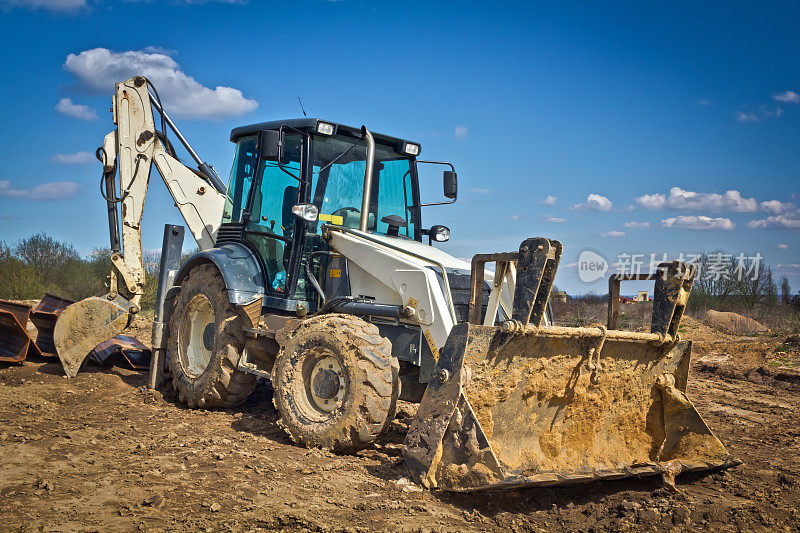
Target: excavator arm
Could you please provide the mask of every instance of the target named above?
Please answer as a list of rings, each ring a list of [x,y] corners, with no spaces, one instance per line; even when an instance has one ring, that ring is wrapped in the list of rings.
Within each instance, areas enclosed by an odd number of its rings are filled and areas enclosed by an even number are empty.
[[[149,183],[151,167],[155,165],[191,233],[201,249],[212,248],[225,200],[225,188],[211,167],[200,160],[166,114],[156,97],[152,97],[147,80],[142,75],[117,84],[112,110],[117,128],[105,137],[102,149],[98,150],[104,166],[103,191],[108,206],[113,268],[110,292],[115,298],[118,293],[138,307],[144,283],[141,241],[141,221]],[[153,115],[153,106],[162,115],[163,123],[170,126],[205,173],[191,169],[178,160],[164,131],[157,131]],[[122,224],[120,233],[117,206],[121,206]],[[116,195],[116,174],[119,174],[120,195]]]
[[[213,246],[225,201],[225,187],[212,168],[201,160],[163,109],[156,91],[144,76],[137,76],[117,84],[112,110],[116,129],[107,135],[97,153],[103,165],[102,192],[107,204],[110,236],[112,268],[109,279],[109,293],[102,297],[91,297],[71,305],[60,316],[54,330],[54,339],[58,354],[68,376],[74,377],[87,354],[100,343],[119,334],[139,310],[145,282],[141,238],[141,224],[152,165],[156,167],[191,233],[202,251]],[[198,165],[198,171],[188,167],[179,160],[166,134],[168,125]],[[153,107],[161,116],[162,130],[158,131],[154,120]]]

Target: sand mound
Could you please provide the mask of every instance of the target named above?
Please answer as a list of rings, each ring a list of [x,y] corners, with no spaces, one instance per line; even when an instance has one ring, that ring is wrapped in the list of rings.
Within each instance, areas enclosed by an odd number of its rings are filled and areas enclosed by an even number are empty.
[[[711,326],[719,328],[731,334],[746,335],[762,333],[768,333],[770,330],[755,320],[732,312],[721,312],[713,310],[708,310],[704,317],[704,321]]]

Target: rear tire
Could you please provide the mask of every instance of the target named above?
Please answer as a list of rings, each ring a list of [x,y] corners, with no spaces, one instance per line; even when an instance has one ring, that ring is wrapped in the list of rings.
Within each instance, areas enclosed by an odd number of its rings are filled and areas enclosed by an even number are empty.
[[[204,264],[193,268],[183,282],[170,318],[168,344],[173,385],[182,403],[194,408],[223,407],[234,407],[244,402],[255,389],[257,378],[236,369],[245,343],[245,337],[241,321],[234,305],[230,303],[224,281],[218,269],[213,264]]]
[[[391,342],[380,335],[376,326],[354,316],[331,314],[313,318],[300,325],[285,344],[274,365],[272,379],[274,389],[273,402],[281,417],[281,423],[295,442],[310,447],[326,447],[341,453],[363,448],[377,439],[394,417],[400,389],[398,360],[391,355]]]

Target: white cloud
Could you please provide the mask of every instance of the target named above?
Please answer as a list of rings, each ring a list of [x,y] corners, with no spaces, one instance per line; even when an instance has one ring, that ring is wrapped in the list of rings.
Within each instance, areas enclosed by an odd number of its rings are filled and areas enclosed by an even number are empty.
[[[651,227],[649,222],[628,221],[630,222],[628,222],[624,223],[624,227],[628,228],[637,229],[642,229]]]
[[[36,10],[41,9],[56,12],[68,13],[75,12],[88,7],[86,0],[0,0],[0,6],[5,10],[16,8],[24,8]]]
[[[559,217],[551,216],[547,216],[542,219],[546,222],[553,223],[562,223],[566,222],[566,219]]]
[[[55,107],[57,111],[67,116],[81,120],[90,121],[98,118],[96,111],[88,106],[81,104],[74,104],[70,98],[62,98]]]
[[[753,113],[748,113],[740,111],[736,113],[736,117],[737,121],[744,123],[749,122],[758,122],[762,120],[759,116]]]
[[[573,205],[573,209],[589,211],[587,210],[600,211],[609,211],[612,207],[612,202],[607,197],[596,194],[589,194],[585,202]]]
[[[727,211],[728,210],[738,212],[753,212],[757,210],[758,204],[754,198],[743,198],[739,192],[735,190],[729,190],[722,195],[714,193],[700,193],[684,190],[679,187],[673,187],[670,191],[670,193],[666,200],[667,207],[678,209],[711,210],[713,212]]]
[[[249,0],[178,0],[172,3],[180,3],[188,5],[200,5],[208,3],[215,3],[213,2],[228,4],[236,4],[243,5],[247,4]],[[122,0],[126,2],[137,3],[153,3],[155,0]]]
[[[520,216],[516,214],[514,214],[509,217],[511,219],[509,220],[515,221],[520,219]]]
[[[800,229],[800,213],[793,213],[770,216],[765,219],[757,220],[753,220],[747,223],[748,227],[756,229]]]
[[[25,199],[39,201],[46,201],[65,200],[70,198],[76,194],[80,187],[78,183],[68,181],[54,182],[38,185],[32,188],[24,189],[13,188],[9,180],[0,180],[0,196]]]
[[[148,53],[156,53],[171,56],[177,55],[177,50],[164,48],[160,46],[149,45],[143,48],[141,52]]]
[[[777,248],[782,250],[786,250],[788,249],[788,245],[784,244],[779,244],[778,243]]]
[[[673,209],[690,210],[700,210],[716,212],[728,211],[743,212],[754,212],[758,210],[758,202],[753,198],[744,198],[739,191],[729,190],[723,194],[711,193],[701,193],[685,190],[679,187],[671,187],[668,197],[660,193],[652,194],[646,194],[635,199],[639,206],[649,210],[655,210],[665,207]]]
[[[679,216],[662,220],[662,226],[669,228],[699,230],[734,230],[735,225],[729,218],[713,218],[706,216]]]
[[[756,111],[750,111],[746,112],[740,111],[736,113],[736,120],[743,123],[752,122],[759,122],[769,118],[775,118],[780,117],[783,113],[783,109],[777,106],[774,110],[765,105],[760,105]]]
[[[224,86],[218,86],[214,89],[203,86],[192,77],[183,72],[179,64],[172,58],[162,53],[139,51],[116,52],[103,48],[96,48],[68,55],[64,65],[66,69],[77,77],[82,88],[104,94],[112,90],[115,82],[125,80],[137,74],[143,75],[152,81],[156,87],[168,112],[173,115],[188,118],[217,119],[234,116],[239,116],[252,111],[258,107],[256,100],[246,99],[240,90]]]
[[[780,102],[787,103],[800,103],[800,94],[790,90],[773,95],[773,99]]]
[[[614,230],[611,231],[603,233],[600,234],[601,237],[610,237],[612,238],[621,237],[625,236],[625,232]]]
[[[79,151],[79,152],[67,154],[56,154],[51,157],[51,162],[58,164],[71,165],[83,165],[95,160],[95,156],[91,152]]]
[[[470,188],[472,189],[468,189],[468,192],[476,194],[482,194],[486,195],[487,194],[491,194],[491,190],[487,188]]]
[[[794,204],[786,202],[782,202],[778,200],[771,200],[769,201],[764,201],[760,203],[761,209],[772,215],[776,215],[783,214],[795,211],[795,207]]]
[[[455,134],[456,138],[460,140],[465,138],[467,136],[468,132],[468,127],[459,125],[455,127]]]
[[[558,197],[553,196],[548,194],[543,200],[539,201],[540,205],[553,206],[556,204]]]
[[[645,209],[651,210],[655,210],[663,208],[666,202],[666,197],[662,194],[656,193],[654,194],[646,194],[635,198],[635,202]]]

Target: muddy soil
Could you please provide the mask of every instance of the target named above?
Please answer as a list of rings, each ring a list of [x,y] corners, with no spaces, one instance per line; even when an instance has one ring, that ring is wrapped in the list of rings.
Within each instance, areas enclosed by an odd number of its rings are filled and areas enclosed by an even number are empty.
[[[678,477],[678,494],[665,490],[659,479],[625,480],[582,486],[463,495],[423,491],[410,481],[399,450],[415,406],[403,404],[387,435],[375,446],[352,457],[296,447],[278,426],[269,383],[261,383],[247,403],[238,409],[215,411],[189,410],[178,404],[172,392],[145,390],[146,374],[118,368],[89,366],[74,379],[66,379],[58,363],[48,360],[30,360],[21,365],[0,364],[0,530],[19,531],[200,530],[422,531],[635,530],[798,530],[800,526],[800,378],[797,370],[800,346],[772,337],[731,337],[688,319],[681,333],[695,342],[689,392],[702,415],[732,453],[745,464],[725,472]],[[138,337],[147,343],[147,323],[137,324]]]

